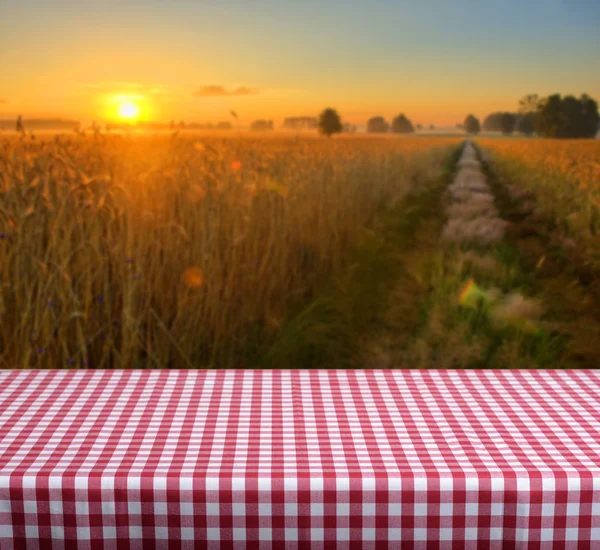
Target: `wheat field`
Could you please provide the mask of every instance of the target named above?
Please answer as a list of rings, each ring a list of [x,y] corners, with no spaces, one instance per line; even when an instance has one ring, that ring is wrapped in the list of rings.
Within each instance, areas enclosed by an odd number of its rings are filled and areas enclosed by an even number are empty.
[[[478,139],[478,143],[490,152],[491,159],[495,161],[505,180],[524,192],[532,192],[535,208],[538,214],[551,219],[565,236],[579,239],[592,255],[598,250],[600,229],[600,140]]]
[[[350,250],[367,237],[379,214],[436,171],[458,138],[380,139],[352,137],[332,140],[285,137],[224,139],[217,136],[117,136],[98,135],[0,137],[0,261],[3,269],[0,296],[1,367],[175,367],[244,366],[244,355],[274,336],[293,307],[308,300],[320,282],[344,268]]]

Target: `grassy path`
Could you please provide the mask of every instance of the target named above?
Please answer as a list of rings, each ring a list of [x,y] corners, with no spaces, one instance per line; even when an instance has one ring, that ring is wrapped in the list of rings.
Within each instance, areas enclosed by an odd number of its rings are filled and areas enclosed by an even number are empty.
[[[372,238],[359,249],[350,268],[315,300],[286,323],[278,339],[256,365],[265,368],[340,368],[355,367],[364,368],[363,359],[372,339],[372,334],[391,334],[408,338],[419,324],[422,300],[428,291],[411,271],[412,267],[407,259],[424,254],[424,242],[435,242],[439,236],[443,195],[453,173],[461,148],[457,147],[453,154],[448,157],[440,175],[435,178],[419,182],[400,204],[390,209]],[[392,304],[398,313],[396,321],[389,323],[388,309]]]
[[[557,365],[563,367],[597,368],[600,364],[600,290],[597,285],[597,274],[591,272],[585,258],[578,258],[568,249],[569,243],[554,234],[553,226],[536,217],[533,196],[508,183],[502,182],[491,164],[484,161],[484,167],[497,197],[497,203],[502,216],[511,222],[509,240],[518,252],[524,271],[529,274],[529,286],[543,302],[547,316],[556,332],[561,334],[563,339],[562,352]]]
[[[551,368],[565,366],[565,346],[568,339],[557,327],[552,311],[545,317],[545,296],[539,296],[535,281],[535,266],[528,265],[511,236],[513,229],[505,219],[501,191],[480,162],[475,148],[467,145],[458,163],[452,183],[440,202],[446,207],[421,225],[411,249],[403,254],[403,272],[397,281],[383,316],[385,321],[367,336],[357,366],[386,368]],[[415,310],[415,296],[419,304]]]
[[[539,232],[530,216],[530,196],[501,183],[478,149],[468,142],[449,159],[442,176],[417,187],[400,206],[390,212],[376,238],[361,249],[353,266],[333,290],[315,301],[288,324],[282,336],[263,360],[262,366],[385,368],[542,368],[595,367],[600,364],[600,301],[581,273],[553,248],[550,239]]]

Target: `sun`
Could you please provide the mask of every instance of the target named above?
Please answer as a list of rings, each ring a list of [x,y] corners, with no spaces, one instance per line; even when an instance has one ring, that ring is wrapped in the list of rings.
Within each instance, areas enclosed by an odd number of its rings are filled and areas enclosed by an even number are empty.
[[[151,119],[153,109],[147,97],[141,94],[119,93],[108,93],[103,96],[103,116],[108,120],[128,126],[137,126],[138,122]]]
[[[138,119],[140,112],[139,106],[135,103],[131,101],[124,101],[119,105],[118,112],[120,118],[125,120],[134,121]]]

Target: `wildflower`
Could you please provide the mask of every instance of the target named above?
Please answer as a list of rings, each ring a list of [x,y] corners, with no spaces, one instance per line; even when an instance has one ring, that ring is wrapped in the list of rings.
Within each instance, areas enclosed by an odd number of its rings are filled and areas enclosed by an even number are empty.
[[[237,160],[233,160],[231,164],[231,170],[235,172],[237,172],[241,171],[242,167],[242,165],[241,161]]]

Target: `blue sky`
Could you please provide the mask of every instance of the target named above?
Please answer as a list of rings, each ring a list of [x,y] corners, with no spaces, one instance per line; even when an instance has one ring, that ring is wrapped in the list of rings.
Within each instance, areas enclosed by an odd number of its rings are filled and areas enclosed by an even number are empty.
[[[328,104],[336,107],[349,119],[359,121],[375,113],[390,116],[401,110],[424,123],[449,123],[463,119],[466,110],[483,117],[489,110],[514,108],[524,93],[588,93],[600,99],[600,76],[598,57],[600,50],[600,1],[584,0],[453,0],[289,1],[255,0],[251,2],[186,0],[157,1],[69,0],[0,0],[0,67],[0,113],[58,114],[89,118],[103,115],[108,97],[124,93],[143,97],[151,118],[220,119],[233,107],[244,117],[278,118],[290,114],[310,114]],[[197,92],[207,86],[223,87],[223,96],[207,97]],[[256,92],[241,96],[231,92],[243,87]]]

